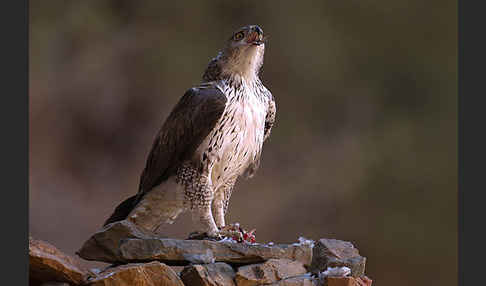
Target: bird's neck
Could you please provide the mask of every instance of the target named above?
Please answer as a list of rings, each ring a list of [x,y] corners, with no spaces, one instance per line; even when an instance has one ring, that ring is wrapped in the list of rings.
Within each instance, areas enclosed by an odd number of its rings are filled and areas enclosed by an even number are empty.
[[[257,99],[257,100],[262,101],[265,96],[264,92],[265,88],[262,83],[258,77],[252,81],[248,81],[238,76],[231,77],[225,78],[218,80],[212,82],[213,85],[218,87],[226,96],[228,98],[228,102],[238,102]]]
[[[240,61],[230,60],[224,56],[224,54],[220,52],[217,56],[211,60],[208,66],[203,75],[203,81],[207,82],[214,81],[224,80],[225,81],[232,82],[235,84],[244,84],[251,85],[256,82],[260,82],[259,75],[259,70],[261,65],[255,60],[242,63]]]

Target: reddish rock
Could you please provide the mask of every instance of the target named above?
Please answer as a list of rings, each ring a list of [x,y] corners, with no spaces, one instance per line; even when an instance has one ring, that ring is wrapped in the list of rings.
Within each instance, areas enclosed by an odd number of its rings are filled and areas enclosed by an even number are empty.
[[[359,278],[349,277],[326,277],[327,284],[325,285],[330,286],[371,286],[372,284],[372,280],[365,276]]]
[[[326,285],[329,286],[358,286],[356,279],[353,277],[326,277]]]
[[[285,279],[272,284],[267,284],[270,286],[320,286],[320,285],[317,279],[313,278],[308,275],[303,275],[299,276]]]
[[[168,266],[162,263],[155,261],[148,263],[136,263],[123,265],[106,269],[94,278],[90,278],[87,285],[94,286],[175,286],[184,286],[184,285],[176,273]]]
[[[39,285],[43,283],[58,284],[63,282],[73,284],[78,284],[82,283],[86,275],[86,271],[76,259],[63,253],[55,247],[48,243],[40,240],[36,240],[29,236],[29,275],[30,285]]]
[[[361,276],[363,277],[360,277],[356,279],[357,281],[359,286],[371,286],[372,284],[372,280],[366,276]]]
[[[319,239],[314,246],[312,256],[312,261],[310,269],[312,273],[318,274],[320,272],[324,271],[329,267],[340,267],[345,266],[351,268],[351,275],[354,277],[360,277],[364,275],[366,258],[359,255],[358,249],[350,242],[332,239]]]
[[[304,274],[306,270],[304,266],[301,262],[284,259],[271,259],[264,263],[244,266],[238,268],[235,279],[238,286],[250,286],[274,283],[280,280]]]
[[[235,284],[234,280],[235,276],[235,272],[231,266],[225,263],[213,263],[211,264],[195,265],[191,265],[184,268],[181,272],[180,276],[185,285],[196,286],[234,286]]]

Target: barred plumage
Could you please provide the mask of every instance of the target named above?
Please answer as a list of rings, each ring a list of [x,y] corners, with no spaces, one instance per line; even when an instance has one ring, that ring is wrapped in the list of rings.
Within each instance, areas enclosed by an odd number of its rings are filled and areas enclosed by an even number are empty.
[[[232,37],[222,51],[209,64],[203,76],[204,83],[187,91],[171,113],[162,127],[153,145],[140,181],[140,186],[138,194],[121,204],[106,223],[125,218],[147,229],[156,230],[161,223],[172,223],[181,212],[189,209],[193,214],[194,221],[200,223],[200,231],[216,237],[219,228],[225,225],[224,218],[234,185],[239,177],[243,175],[252,176],[258,167],[263,143],[269,136],[275,117],[275,103],[272,96],[259,79],[258,74],[263,62],[264,45],[263,40],[263,31],[257,26],[246,26],[234,33],[244,33],[245,37],[239,40]]]

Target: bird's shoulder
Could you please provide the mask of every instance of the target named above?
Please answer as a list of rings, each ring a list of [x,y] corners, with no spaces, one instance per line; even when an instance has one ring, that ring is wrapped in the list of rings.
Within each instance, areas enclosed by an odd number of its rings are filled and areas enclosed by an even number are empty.
[[[197,121],[204,119],[202,122],[194,122],[195,124],[208,123],[213,123],[213,121],[221,115],[225,108],[227,100],[226,96],[216,84],[211,82],[209,83],[203,83],[192,87],[187,90],[176,105],[167,119],[166,124],[170,125],[174,123],[180,124],[180,121]],[[207,122],[207,118],[211,122]]]
[[[193,87],[192,87],[186,91],[183,97],[195,103],[204,102],[219,104],[225,104],[227,99],[226,95],[224,94],[222,90],[217,83],[213,82],[205,82]]]

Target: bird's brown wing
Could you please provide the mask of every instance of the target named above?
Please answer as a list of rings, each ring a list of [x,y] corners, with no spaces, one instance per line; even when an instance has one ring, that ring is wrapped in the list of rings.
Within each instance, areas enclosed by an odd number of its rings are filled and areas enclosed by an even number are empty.
[[[140,181],[138,197],[144,194],[167,179],[174,174],[182,162],[191,158],[195,151],[212,130],[222,115],[225,109],[227,100],[225,95],[216,87],[210,85],[207,85],[196,88],[192,88],[187,91],[174,108],[164,123],[155,140],[147,159],[146,165],[141,176]]]
[[[142,173],[140,180],[139,190],[137,194],[128,198],[118,205],[110,217],[104,222],[104,226],[113,222],[125,219],[146,193],[173,175],[182,162],[191,158],[198,147],[209,134],[221,117],[225,109],[227,100],[225,95],[217,88],[209,84],[205,84],[197,88],[192,88],[187,91],[174,108],[166,120],[158,134],[153,144],[147,159],[146,165]]]

